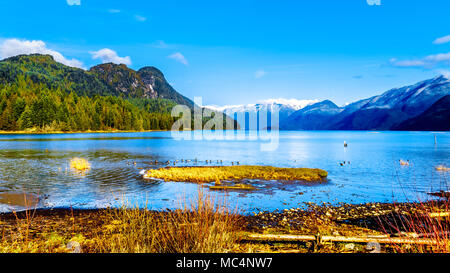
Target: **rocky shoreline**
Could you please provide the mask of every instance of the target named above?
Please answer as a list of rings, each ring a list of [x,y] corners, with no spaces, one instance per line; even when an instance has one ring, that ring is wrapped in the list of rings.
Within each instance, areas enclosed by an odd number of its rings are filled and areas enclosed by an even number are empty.
[[[282,245],[264,241],[256,243],[245,239],[247,234],[275,234],[337,236],[383,236],[387,238],[403,236],[412,237],[424,236],[413,232],[407,226],[400,224],[407,219],[429,219],[430,213],[437,214],[441,213],[444,218],[445,230],[448,230],[449,217],[444,214],[448,209],[448,203],[444,201],[432,201],[425,203],[370,203],[358,205],[342,204],[335,206],[328,204],[319,205],[311,203],[306,203],[304,208],[295,208],[278,211],[253,213],[253,215],[236,215],[240,220],[239,232],[242,233],[242,239],[231,252],[283,252],[287,251],[302,252],[337,252],[348,251],[365,252],[360,248],[344,249],[338,244],[328,244],[319,249],[311,249],[311,243],[299,244],[292,244],[288,242]],[[95,244],[95,238],[115,224],[108,215],[112,210],[106,209],[74,210],[70,209],[39,209],[32,211],[25,211],[0,214],[0,229],[4,243],[13,238],[16,233],[24,232],[25,226],[30,240],[43,240],[55,234],[67,240],[74,236],[82,236],[87,253],[93,247],[88,244]],[[164,218],[177,212],[168,211],[147,211]],[[1,244],[5,248],[5,243]]]

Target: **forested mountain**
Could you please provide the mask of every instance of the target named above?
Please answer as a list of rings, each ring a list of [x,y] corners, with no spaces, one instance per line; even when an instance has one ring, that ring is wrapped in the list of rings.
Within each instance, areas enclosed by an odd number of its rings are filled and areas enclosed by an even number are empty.
[[[148,66],[138,70],[138,74],[141,78],[143,85],[151,90],[156,93],[158,98],[170,99],[180,104],[189,106],[193,106],[195,104],[191,100],[183,96],[174,89],[166,80],[162,72],[156,68]]]
[[[194,105],[192,101],[183,96],[176,91],[169,85],[161,71],[153,67],[144,67],[137,71],[132,70],[123,64],[118,65],[111,63],[96,65],[90,69],[89,72],[96,76],[105,86],[110,95],[137,98],[160,98],[169,99],[179,104],[187,105],[192,107]]]
[[[126,98],[163,98],[172,100],[177,103],[186,105],[193,106],[193,102],[183,96],[173,89],[166,81],[162,72],[153,67],[147,67],[143,68],[138,71],[134,71],[123,64],[119,64],[108,63],[95,66],[88,71],[74,67],[70,67],[54,61],[53,57],[49,55],[33,54],[29,55],[19,55],[5,59],[0,62],[0,84],[5,84],[15,82],[21,74],[36,83],[44,83],[50,88],[54,89],[59,87],[66,91],[72,91],[80,95],[85,95],[90,96],[99,95],[104,96],[109,95],[118,96]]]
[[[151,67],[145,67],[137,72],[123,65],[118,65],[109,63],[96,66],[87,71],[81,69],[70,67],[54,61],[53,57],[49,55],[32,54],[15,56],[0,61],[0,130],[23,130],[31,128],[37,128],[49,131],[55,130],[70,131],[101,130],[133,130],[170,129],[174,121],[170,114],[172,107],[177,104],[184,104],[193,109],[194,103],[177,92],[168,84],[163,75],[158,69]]]

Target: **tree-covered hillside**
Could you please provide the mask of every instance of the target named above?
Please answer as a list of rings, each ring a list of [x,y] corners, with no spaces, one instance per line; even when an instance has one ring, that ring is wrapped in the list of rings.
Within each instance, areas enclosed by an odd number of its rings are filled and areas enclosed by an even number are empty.
[[[74,92],[67,92],[59,88],[54,89],[42,84],[34,83],[29,77],[19,76],[16,83],[1,85],[0,90],[0,130],[25,130],[33,127],[50,131],[54,130],[69,131],[104,130],[132,130],[171,129],[174,119],[167,110],[175,103],[160,99],[140,99],[138,106],[131,101],[118,97],[96,95],[92,97],[78,95]]]
[[[178,104],[187,105],[191,110],[191,117],[195,106],[194,103],[174,90],[166,81],[162,72],[153,67],[145,67],[136,72],[124,65],[118,65],[109,63],[95,66],[88,71],[81,69],[70,67],[54,61],[53,57],[49,55],[32,54],[16,56],[0,61],[0,130],[14,131],[27,130],[33,128],[42,131],[135,130],[170,130],[176,118],[172,117],[170,113],[173,107]],[[203,123],[207,122],[211,118],[203,118]],[[229,118],[224,115],[224,123]]]
[[[55,130],[68,131],[103,130],[135,130],[170,129],[174,121],[170,114],[172,107],[177,104],[174,100],[159,98],[156,89],[153,96],[144,96],[142,91],[123,87],[134,80],[127,81],[125,76],[116,77],[126,71],[133,71],[125,67],[114,65],[115,70],[108,76],[119,80],[105,85],[105,80],[96,73],[63,65],[54,61],[50,55],[34,55],[22,55],[13,57],[0,61],[0,130],[23,130],[31,128],[37,128],[49,131]]]
[[[97,65],[86,71],[82,69],[66,66],[57,62],[50,55],[33,54],[29,55],[20,55],[8,58],[0,61],[0,84],[7,84],[17,82],[19,76],[24,76],[35,83],[42,83],[51,89],[61,88],[63,90],[68,92],[72,91],[81,96],[93,96],[98,95],[105,96],[109,95],[127,98],[160,98],[169,99],[179,104],[183,104],[192,107],[194,103],[180,94],[169,85],[164,76],[159,70],[153,67],[146,67],[136,71],[127,67],[126,65],[109,63]]]

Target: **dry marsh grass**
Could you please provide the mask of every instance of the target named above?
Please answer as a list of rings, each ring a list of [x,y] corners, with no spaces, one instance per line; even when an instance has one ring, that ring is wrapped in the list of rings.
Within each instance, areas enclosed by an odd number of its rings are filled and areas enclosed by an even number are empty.
[[[238,214],[227,209],[225,205],[216,202],[209,196],[205,195],[200,190],[197,201],[190,204],[183,203],[182,208],[173,211],[157,212],[136,208],[126,208],[106,211],[106,215],[110,224],[105,226],[106,232],[98,235],[99,240],[96,247],[96,252],[129,253],[219,253],[232,251],[239,239],[238,231],[240,227],[241,218]]]
[[[267,166],[249,166],[243,165],[241,166],[193,167],[174,167],[151,170],[147,171],[144,177],[149,178],[163,179],[164,181],[185,182],[194,182],[199,183],[218,182],[226,180],[231,180],[236,181],[246,179],[277,180],[296,181],[294,180],[311,181],[322,181],[329,174],[325,171],[320,169],[298,168],[282,168]]]
[[[67,237],[55,232],[41,229],[42,225],[38,224],[36,207],[38,203],[34,203],[28,199],[26,194],[24,194],[24,198],[25,202],[24,206],[26,210],[22,212],[11,212],[15,219],[8,226],[6,222],[0,221],[0,253],[52,253],[69,252],[65,244],[72,239],[74,239],[80,242],[85,238],[78,233],[76,236],[74,232],[66,232]]]
[[[0,218],[0,253],[56,253],[73,251],[69,246],[74,243],[80,245],[82,252],[93,253],[210,253],[233,252],[238,246],[242,224],[242,216],[226,207],[224,202],[217,202],[200,190],[198,197],[195,201],[181,203],[180,209],[169,211],[152,211],[147,209],[131,208],[125,205],[118,209],[107,209],[95,211],[77,211],[75,215],[71,211],[55,214],[49,211],[41,211],[29,210],[9,216],[9,219]]]

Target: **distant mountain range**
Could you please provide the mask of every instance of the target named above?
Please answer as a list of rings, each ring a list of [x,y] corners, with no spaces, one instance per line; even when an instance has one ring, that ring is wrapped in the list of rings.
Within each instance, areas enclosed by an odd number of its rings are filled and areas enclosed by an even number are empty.
[[[277,106],[279,110],[279,119],[283,120],[295,112],[307,106],[318,102],[318,100],[308,100],[286,99],[270,99],[261,101],[255,104],[239,105],[235,105],[217,106],[213,105],[203,106],[212,110],[226,113],[230,111],[238,114],[234,117],[239,124],[248,124],[248,116],[256,116],[258,112],[263,111],[270,112],[273,106]],[[246,120],[244,114],[242,113],[246,113],[247,118]]]
[[[287,130],[449,130],[449,121],[450,105],[449,101],[450,89],[450,80],[444,76],[439,76],[432,79],[426,80],[410,86],[392,89],[380,95],[354,102],[343,107],[338,106],[330,100],[325,100],[320,102],[306,101],[302,104],[298,104],[296,109],[289,104],[283,103],[287,100],[279,100],[278,104],[281,108],[280,115],[280,130]],[[271,104],[256,104],[248,106],[225,107],[225,109],[238,109],[244,111],[256,112],[258,107],[265,107]],[[218,106],[214,109],[223,109]]]
[[[343,108],[341,112],[334,117],[332,121],[320,129],[341,130],[392,130],[408,119],[413,118],[421,114],[433,105],[437,101],[445,96],[450,94],[450,80],[444,76],[440,76],[432,79],[423,81],[413,85],[390,90],[380,95],[355,102]]]

